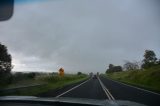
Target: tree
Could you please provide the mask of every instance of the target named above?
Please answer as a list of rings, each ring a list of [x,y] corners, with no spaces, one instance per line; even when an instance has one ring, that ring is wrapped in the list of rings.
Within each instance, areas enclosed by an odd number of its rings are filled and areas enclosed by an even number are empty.
[[[115,66],[113,64],[109,64],[109,69],[111,69]]]
[[[109,73],[114,71],[113,67],[115,66],[113,64],[109,64],[109,67],[106,71],[106,73]]]
[[[10,54],[8,54],[8,51],[6,46],[1,44],[0,42],[0,73],[10,73],[10,72],[12,68],[12,63],[11,65],[12,59],[12,58]]]
[[[77,75],[82,75],[82,72],[78,72]]]
[[[8,50],[6,46],[1,44],[0,42],[0,83],[3,82],[8,83],[3,80],[9,79],[8,78],[12,75],[10,74],[12,67],[12,63],[11,65],[12,59],[12,58],[10,54],[9,55]]]
[[[28,75],[28,78],[34,79],[32,78],[35,78],[36,74],[35,72],[30,72],[32,73],[28,73],[27,77]]]
[[[122,71],[122,67],[120,66],[114,66],[113,69],[114,72],[121,72]]]
[[[120,66],[114,66],[113,64],[109,64],[109,69],[106,70],[106,73],[119,72],[123,71],[122,70],[122,67]]]
[[[156,55],[154,52],[155,51],[149,50],[145,50],[144,57],[144,58],[142,62],[143,64],[142,63],[142,68],[144,68],[145,69],[155,65],[157,60]]]
[[[126,62],[123,66],[124,70],[134,70],[139,69],[139,65],[138,62],[134,62],[126,61]]]
[[[157,62],[158,65],[160,65],[160,58]]]

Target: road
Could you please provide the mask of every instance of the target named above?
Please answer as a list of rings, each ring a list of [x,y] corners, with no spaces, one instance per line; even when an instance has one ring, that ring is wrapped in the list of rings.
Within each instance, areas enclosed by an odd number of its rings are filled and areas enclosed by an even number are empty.
[[[86,81],[82,82],[72,85],[65,87],[59,90],[50,91],[44,94],[38,96],[42,96],[49,97],[47,96],[62,97],[67,97],[82,98],[96,99],[119,100],[127,100],[136,102],[144,104],[150,106],[159,106],[160,104],[160,94],[155,93],[141,89],[137,88],[127,85],[117,82],[114,81],[107,78],[105,78],[101,76],[97,79],[92,79],[92,78]]]
[[[113,96],[114,96],[115,100],[127,100],[136,102],[145,104],[149,106],[159,106],[160,104],[160,94],[156,94],[142,89],[137,88],[127,85],[121,84],[123,83],[116,82],[106,78],[102,77],[100,77],[101,80]]]

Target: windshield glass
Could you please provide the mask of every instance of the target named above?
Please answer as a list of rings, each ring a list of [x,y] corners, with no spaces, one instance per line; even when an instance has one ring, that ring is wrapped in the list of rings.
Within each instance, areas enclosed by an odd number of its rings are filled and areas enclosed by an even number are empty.
[[[0,21],[0,96],[18,96],[55,97],[57,98],[62,97],[81,98],[103,100],[126,100],[149,105],[154,105],[160,103],[160,52],[159,48],[160,44],[160,2],[157,0],[15,0],[14,5],[13,14],[11,18],[5,21]]]

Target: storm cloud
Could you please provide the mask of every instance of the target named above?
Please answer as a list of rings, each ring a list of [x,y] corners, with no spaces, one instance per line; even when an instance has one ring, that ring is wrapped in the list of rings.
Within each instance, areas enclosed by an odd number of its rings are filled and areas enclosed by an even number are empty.
[[[51,0],[41,1],[35,0],[34,2],[30,0],[27,2],[20,2],[17,0],[15,4],[14,14],[12,18],[8,21],[0,22],[0,41],[8,47],[9,51],[13,57],[14,71],[57,71],[61,66],[69,73],[75,73],[78,71],[89,73],[87,72],[105,72],[107,65],[111,63],[117,65],[123,65],[125,60],[135,61],[141,61],[143,58],[143,54],[146,49],[154,50],[158,58],[160,55],[159,47],[160,45],[160,9],[158,0]]]

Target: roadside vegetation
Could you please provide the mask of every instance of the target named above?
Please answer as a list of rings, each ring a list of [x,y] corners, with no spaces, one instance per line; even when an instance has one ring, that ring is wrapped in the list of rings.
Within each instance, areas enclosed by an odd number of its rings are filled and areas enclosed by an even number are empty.
[[[144,54],[144,60],[143,58],[142,62],[134,62],[126,61],[126,62],[123,66],[123,70],[119,71],[117,71],[110,66],[109,65],[109,69],[107,69],[106,74],[107,77],[112,79],[115,80],[120,81],[124,83],[130,84],[136,86],[146,89],[158,92],[160,93],[160,60],[156,58],[156,54],[151,50],[146,50]]]
[[[47,73],[29,72],[25,72],[27,73],[21,72],[13,72],[11,71],[13,67],[12,62],[12,57],[8,52],[8,50],[6,46],[0,43],[0,96],[5,95],[37,95],[37,94],[45,92],[52,89],[52,90],[61,88],[67,85],[79,82],[88,78],[89,77],[81,72],[76,73],[78,74],[64,74],[64,70],[63,69],[63,73],[54,73],[56,72],[51,73]]]
[[[34,76],[36,77],[29,77],[31,76],[29,75],[33,73],[22,73],[21,74],[15,77],[20,80],[15,80],[14,78],[14,82],[0,89],[3,90],[0,93],[1,97],[3,95],[33,95],[37,95],[41,93],[47,92],[49,90],[59,89],[67,85],[68,85],[82,81],[87,79],[88,78],[87,75],[83,74],[81,75],[77,75],[67,74],[63,76],[59,76],[57,73],[56,75],[51,73],[36,73],[39,74]],[[32,87],[26,87],[18,89],[14,89],[17,88],[25,86],[33,86],[31,85],[36,85]],[[11,90],[6,90],[6,89],[10,89]]]

